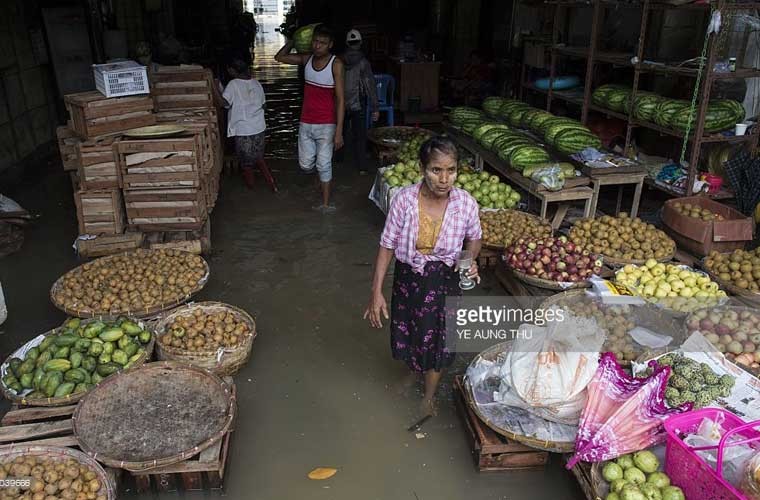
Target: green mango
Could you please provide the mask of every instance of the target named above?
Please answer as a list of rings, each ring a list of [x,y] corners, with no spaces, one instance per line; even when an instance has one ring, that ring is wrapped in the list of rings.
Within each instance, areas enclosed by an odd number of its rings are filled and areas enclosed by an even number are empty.
[[[88,325],[85,328],[83,332],[83,337],[90,339],[94,338],[107,326],[103,322],[98,320]]]
[[[54,371],[49,373],[50,374],[44,387],[44,392],[47,397],[51,397],[55,394],[57,389],[63,381],[63,373],[58,371]]]
[[[97,359],[92,356],[86,356],[82,361],[81,367],[88,372],[91,373],[94,371],[97,365]]]
[[[47,336],[47,338],[46,336],[38,346],[40,351],[43,352],[47,350],[53,343],[55,339],[55,336],[51,335]]]
[[[116,348],[115,344],[112,342],[105,342],[103,345],[103,352],[109,355],[113,353]]]
[[[127,335],[134,336],[139,334],[143,330],[137,324],[129,320],[122,323],[120,327]]]
[[[79,352],[74,352],[69,356],[69,360],[71,363],[72,368],[79,368],[81,365],[82,361],[85,357]]]
[[[49,360],[53,358],[53,351],[50,349],[46,349],[48,350],[43,351],[35,361],[35,365],[38,367],[45,366],[43,365],[49,361]]]
[[[84,370],[80,368],[75,368],[77,369],[72,369],[68,371],[64,374],[64,381],[69,382],[80,383],[85,382],[88,378],[88,374]]]
[[[39,347],[35,346],[35,347],[30,348],[26,355],[25,360],[35,360],[39,357],[40,353]]]
[[[33,380],[32,384],[34,389],[36,390],[40,388],[41,386],[41,381],[45,373],[42,367],[37,367],[33,375]]]
[[[71,350],[69,346],[62,346],[64,347],[59,347],[59,349],[55,352],[54,359],[66,359],[69,357],[70,353]]]
[[[135,343],[131,343],[129,344],[123,348],[123,351],[128,355],[126,356],[131,357],[137,353],[139,349],[138,345],[135,344]]]
[[[79,337],[75,335],[71,334],[67,334],[63,335],[60,335],[54,338],[54,345],[61,347],[69,347],[73,345],[77,341]]]
[[[54,392],[54,397],[58,398],[63,397],[70,395],[76,386],[76,384],[71,382],[66,382],[59,385]]]
[[[98,361],[98,365],[100,365],[107,364],[111,362],[111,355],[107,353],[104,352],[99,356]]]
[[[25,374],[32,373],[35,368],[35,360],[27,359],[18,366],[17,375],[22,376]]]
[[[23,375],[22,375],[19,381],[21,385],[24,389],[32,389],[33,387],[33,380],[34,374],[32,373],[27,373]]]
[[[23,362],[22,360],[16,357],[10,359],[8,363],[10,368],[10,370],[13,374],[17,376],[21,374],[18,373],[18,369]]]
[[[125,352],[121,350],[115,350],[113,354],[112,355],[112,361],[119,364],[123,366],[129,361],[129,358]]]
[[[101,375],[102,377],[106,377],[110,375],[119,371],[122,367],[116,363],[111,362],[107,363],[98,365],[97,369],[97,373]]]
[[[149,343],[152,337],[151,333],[147,331],[143,331],[139,333],[138,337],[141,343],[145,344]]]

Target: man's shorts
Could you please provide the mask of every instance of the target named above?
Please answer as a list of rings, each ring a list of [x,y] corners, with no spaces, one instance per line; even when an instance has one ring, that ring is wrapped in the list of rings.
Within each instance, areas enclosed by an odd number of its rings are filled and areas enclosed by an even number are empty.
[[[334,146],[334,140],[336,128],[336,124],[310,124],[301,122],[299,128],[298,146],[299,156],[299,164],[301,169],[308,173],[313,172],[316,168],[320,181],[325,182],[329,182],[332,178],[332,158]]]

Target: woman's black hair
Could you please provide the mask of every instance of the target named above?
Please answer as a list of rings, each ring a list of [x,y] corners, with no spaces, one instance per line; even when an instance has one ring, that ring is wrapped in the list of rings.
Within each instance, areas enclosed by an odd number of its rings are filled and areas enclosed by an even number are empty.
[[[453,158],[458,165],[459,155],[457,146],[448,136],[438,135],[430,138],[421,145],[419,155],[421,165],[424,170],[433,158],[434,156],[441,155],[447,156]]]

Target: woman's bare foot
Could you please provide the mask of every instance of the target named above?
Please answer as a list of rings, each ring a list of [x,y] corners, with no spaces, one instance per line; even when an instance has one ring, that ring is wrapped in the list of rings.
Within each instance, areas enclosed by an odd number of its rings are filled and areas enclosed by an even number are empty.
[[[423,398],[420,404],[420,408],[419,409],[421,417],[432,416],[437,416],[437,409],[435,403],[432,399]]]

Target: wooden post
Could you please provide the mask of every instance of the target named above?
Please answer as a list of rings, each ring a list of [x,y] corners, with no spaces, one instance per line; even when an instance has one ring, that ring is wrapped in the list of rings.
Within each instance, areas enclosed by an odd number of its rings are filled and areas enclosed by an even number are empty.
[[[559,24],[561,8],[560,4],[556,4],[555,8],[553,24],[552,44],[551,48],[550,65],[549,87],[548,90],[546,104],[546,110],[550,112],[553,94],[553,85],[556,74],[556,67],[557,59],[556,46],[558,42],[559,32]]]
[[[587,59],[587,63],[584,87],[584,96],[581,114],[581,123],[586,124],[591,93],[597,42],[599,29],[602,19],[602,0],[595,0],[594,5],[590,43]]]
[[[641,66],[644,56],[648,19],[650,8],[650,0],[645,0],[643,5],[639,40],[637,50],[637,61],[634,70],[634,78],[631,97],[631,104],[635,98],[638,87],[641,71]],[[624,148],[624,155],[627,155],[630,145],[634,125],[633,120],[633,105],[631,105],[629,110],[627,124],[626,136]]]

